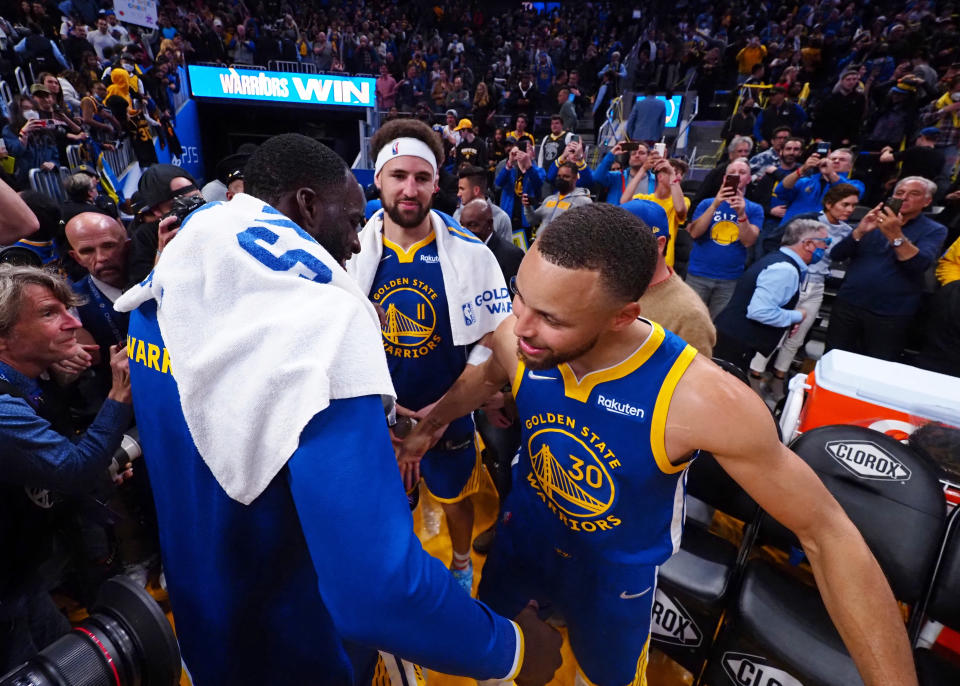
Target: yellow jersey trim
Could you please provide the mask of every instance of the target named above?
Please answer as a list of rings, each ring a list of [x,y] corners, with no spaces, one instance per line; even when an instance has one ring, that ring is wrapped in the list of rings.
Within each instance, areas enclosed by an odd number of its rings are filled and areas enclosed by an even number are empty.
[[[647,670],[649,653],[650,638],[649,635],[644,645],[642,652],[638,660],[634,679],[629,686],[647,686],[646,674]]]
[[[448,231],[465,239],[471,242],[480,242],[476,236],[471,233],[466,232],[453,226],[447,226]]]
[[[665,339],[664,328],[655,322],[649,322],[653,329],[645,342],[631,355],[625,360],[612,367],[588,373],[582,379],[578,380],[575,374],[566,363],[558,365],[564,384],[564,393],[566,397],[586,403],[591,393],[596,386],[602,383],[622,378],[637,370],[653,355]]]
[[[515,400],[517,397],[518,393],[525,371],[525,365],[522,360],[518,360],[517,368],[512,383],[512,394]]]
[[[36,247],[46,247],[51,246],[53,242],[52,240],[44,241],[33,241],[25,239],[19,239],[18,243],[25,245]]]
[[[675,361],[664,380],[656,400],[653,413],[650,432],[651,450],[658,466],[664,474],[675,474],[686,468],[688,461],[677,465],[672,465],[667,456],[665,441],[666,420],[672,396],[680,379],[694,359],[697,353],[696,349],[688,344]]]
[[[399,263],[412,263],[418,250],[436,240],[435,232],[431,232],[427,237],[415,243],[405,250],[397,244],[391,241],[384,235],[383,242],[384,247],[393,250],[397,255]]]
[[[525,654],[525,642],[522,630],[520,629],[519,625],[512,621],[511,622],[515,627],[518,644],[518,648],[515,657],[514,667],[510,674],[501,681],[509,682],[513,681],[519,673],[523,665]]]

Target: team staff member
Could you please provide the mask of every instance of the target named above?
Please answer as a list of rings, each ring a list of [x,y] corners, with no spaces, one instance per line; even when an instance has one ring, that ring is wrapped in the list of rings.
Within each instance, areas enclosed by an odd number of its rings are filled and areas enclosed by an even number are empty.
[[[513,624],[463,594],[444,567],[425,553],[417,541],[385,425],[381,388],[392,394],[373,307],[339,265],[356,250],[364,196],[348,168],[329,148],[296,133],[268,138],[252,156],[245,170],[246,194],[196,210],[165,249],[149,281],[126,292],[117,307],[139,306],[131,316],[128,346],[139,429],[155,495],[166,577],[184,658],[196,684],[320,683],[341,686],[360,683],[380,647],[436,670],[480,678],[509,678],[521,664],[519,682],[545,683],[559,663],[558,644],[528,609],[518,620],[524,641]],[[257,397],[237,393],[230,376],[243,379],[245,391]]]
[[[795,332],[808,313],[796,307],[800,294],[800,288],[807,276],[807,266],[823,259],[830,242],[826,226],[814,220],[796,219],[786,226],[780,250],[769,254],[754,263],[739,279],[731,300],[716,318],[718,341],[714,352],[717,357],[736,364],[746,373],[755,352],[768,357],[778,345],[789,328]]]
[[[744,271],[748,248],[756,243],[763,220],[762,206],[744,198],[744,194],[751,177],[747,159],[738,159],[727,165],[726,175],[739,175],[739,186],[733,188],[724,184],[712,200],[703,200],[696,208],[687,230],[694,239],[686,281],[698,294],[707,306],[714,320],[726,305],[733,293],[737,280]]]
[[[574,656],[589,682],[601,686],[644,683],[651,607],[656,581],[656,568],[676,550],[681,536],[684,470],[696,449],[708,450],[766,511],[797,534],[810,561],[826,605],[866,684],[917,684],[912,657],[900,612],[881,570],[857,530],[811,469],[779,441],[768,409],[749,387],[727,374],[675,336],[642,318],[637,304],[654,270],[656,244],[650,231],[626,211],[602,203],[570,211],[546,228],[525,256],[517,277],[513,317],[496,329],[491,359],[466,373],[405,440],[400,458],[403,469],[415,463],[444,423],[470,410],[511,379],[523,430],[515,480],[480,584],[479,597],[507,614],[532,599],[550,600],[566,620]]]
[[[418,120],[394,120],[382,126],[371,140],[371,154],[376,160],[374,180],[381,192],[384,209],[369,220],[360,235],[361,252],[346,265],[364,293],[384,312],[383,343],[399,406],[414,414],[439,399],[462,372],[471,354],[481,354],[485,337],[509,314],[510,298],[495,256],[476,237],[459,227],[451,218],[430,209],[443,155],[433,130]],[[479,490],[481,463],[474,437],[475,427],[469,412],[453,421],[438,446],[424,459],[423,482],[441,503],[447,520],[453,552],[451,571],[468,594],[472,592],[473,571],[470,556],[474,516],[471,496]],[[467,347],[479,343],[481,347],[474,353]]]

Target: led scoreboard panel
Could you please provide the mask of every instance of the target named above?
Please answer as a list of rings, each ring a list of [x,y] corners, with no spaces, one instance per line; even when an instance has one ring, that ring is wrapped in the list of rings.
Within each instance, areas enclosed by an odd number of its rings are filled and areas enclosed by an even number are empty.
[[[190,92],[193,97],[306,105],[345,107],[375,107],[375,79],[371,77],[360,77],[344,75],[321,75],[193,65],[187,65]]]

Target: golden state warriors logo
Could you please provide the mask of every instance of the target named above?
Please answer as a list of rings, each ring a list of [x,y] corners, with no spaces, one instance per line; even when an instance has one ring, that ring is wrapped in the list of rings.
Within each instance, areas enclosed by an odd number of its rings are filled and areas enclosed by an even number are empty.
[[[613,504],[615,492],[614,484],[605,466],[592,450],[580,439],[561,429],[543,429],[533,434],[528,441],[528,448],[531,458],[532,470],[543,492],[551,502],[568,515],[580,518],[600,518]]]
[[[382,328],[385,352],[396,357],[417,358],[424,356],[436,348],[441,339],[435,332],[437,316],[433,302],[439,297],[435,290],[418,279],[398,278],[384,284],[374,292],[372,300],[383,308],[385,319]]]
[[[729,245],[737,241],[739,237],[739,229],[736,223],[726,220],[715,222],[711,230],[711,239],[716,243],[720,245]]]

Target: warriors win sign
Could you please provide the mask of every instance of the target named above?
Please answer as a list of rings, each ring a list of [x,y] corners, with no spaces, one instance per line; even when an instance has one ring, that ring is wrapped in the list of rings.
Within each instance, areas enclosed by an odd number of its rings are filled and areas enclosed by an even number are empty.
[[[361,107],[373,107],[375,103],[375,79],[370,77],[357,77],[333,75],[319,75],[188,65],[188,73],[191,95],[195,97],[286,103],[306,105]]]

